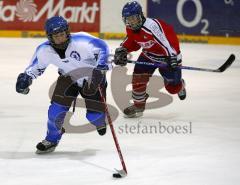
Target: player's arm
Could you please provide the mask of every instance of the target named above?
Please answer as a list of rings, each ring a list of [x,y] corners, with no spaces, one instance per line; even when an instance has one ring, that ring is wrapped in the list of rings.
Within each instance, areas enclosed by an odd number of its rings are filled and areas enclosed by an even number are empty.
[[[42,61],[42,57],[39,55],[38,51],[36,51],[29,65],[24,72],[19,74],[17,79],[16,86],[16,92],[23,94],[28,94],[30,90],[29,87],[32,83],[32,80],[35,79],[42,74],[45,70],[48,64],[43,60]]]

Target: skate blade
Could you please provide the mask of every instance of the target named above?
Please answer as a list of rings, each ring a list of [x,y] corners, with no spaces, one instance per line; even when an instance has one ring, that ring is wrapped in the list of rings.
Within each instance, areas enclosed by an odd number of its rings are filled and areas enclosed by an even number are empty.
[[[35,153],[39,155],[39,154],[42,155],[40,154],[45,154],[49,153],[54,152],[56,147],[53,147],[45,151],[37,150]]]
[[[122,169],[123,170],[119,170],[115,169],[115,170],[117,173],[118,174],[122,177],[126,177],[127,175],[127,173]]]
[[[143,116],[143,112],[138,112],[132,115],[128,115],[124,114],[124,117],[127,118],[137,118]]]

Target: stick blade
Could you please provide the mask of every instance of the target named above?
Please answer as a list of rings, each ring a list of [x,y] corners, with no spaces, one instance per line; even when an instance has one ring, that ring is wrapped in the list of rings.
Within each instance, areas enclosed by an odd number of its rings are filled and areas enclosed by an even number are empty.
[[[113,176],[115,178],[122,178],[127,176],[127,173],[123,170],[119,170],[115,169],[117,173],[113,173],[112,177]]]
[[[228,68],[232,65],[231,64],[235,61],[235,55],[233,54],[231,54],[225,63],[220,67],[219,67],[217,71],[222,72],[223,72]]]

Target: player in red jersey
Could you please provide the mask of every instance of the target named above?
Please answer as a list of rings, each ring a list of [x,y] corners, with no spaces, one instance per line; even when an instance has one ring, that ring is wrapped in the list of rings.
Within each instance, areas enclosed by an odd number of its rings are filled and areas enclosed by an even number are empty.
[[[115,50],[114,61],[115,65],[125,66],[127,63],[127,54],[131,52],[136,51],[142,48],[142,51],[138,59],[139,62],[148,62],[152,63],[157,62],[161,62],[165,63],[165,67],[158,68],[159,71],[164,80],[164,84],[167,91],[171,94],[178,94],[178,97],[183,101],[186,97],[186,92],[184,82],[182,78],[181,70],[176,66],[181,65],[182,58],[177,37],[172,27],[159,19],[146,18],[143,14],[141,5],[136,1],[132,1],[125,4],[122,11],[122,17],[126,26],[127,38],[121,43],[120,47]],[[132,81],[132,96],[135,103],[131,106],[126,108],[124,111],[125,117],[137,117],[142,115],[145,108],[146,101],[148,97],[146,90],[149,79],[157,68],[157,67],[140,64],[135,64]]]

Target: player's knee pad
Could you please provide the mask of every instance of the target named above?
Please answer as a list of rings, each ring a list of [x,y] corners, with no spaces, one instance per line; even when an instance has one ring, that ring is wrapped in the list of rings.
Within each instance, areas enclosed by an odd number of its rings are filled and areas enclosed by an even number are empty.
[[[91,123],[92,124],[96,126],[100,126],[104,124],[105,124],[105,113],[103,112],[99,112],[87,110],[86,117]]]
[[[182,83],[177,83],[179,84],[165,84],[165,87],[167,91],[171,94],[177,94],[182,88]]]
[[[48,118],[50,122],[55,123],[58,128],[61,128],[62,125],[66,114],[67,111],[68,113],[69,107],[64,106],[53,102],[49,107],[48,112]]]

